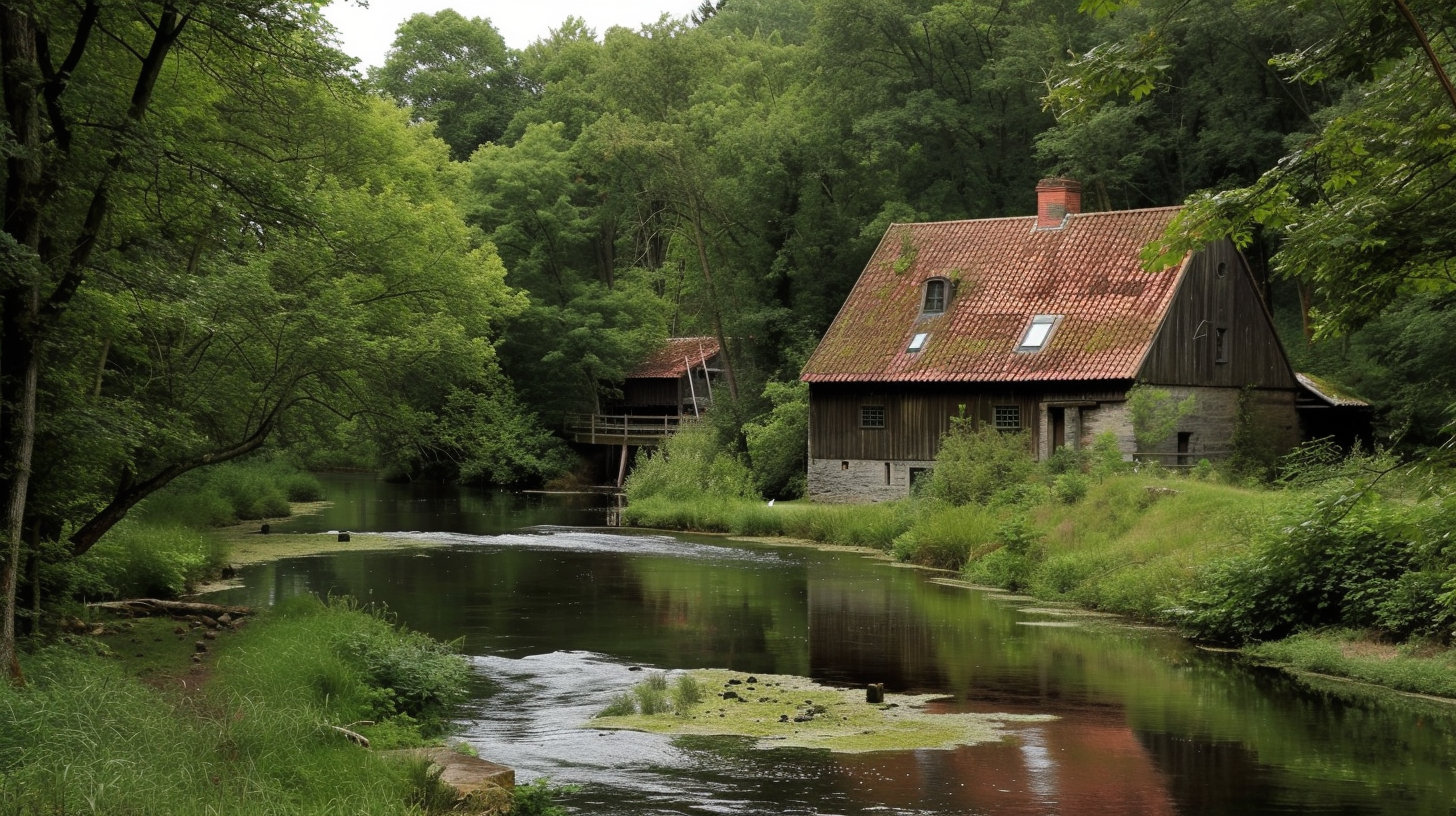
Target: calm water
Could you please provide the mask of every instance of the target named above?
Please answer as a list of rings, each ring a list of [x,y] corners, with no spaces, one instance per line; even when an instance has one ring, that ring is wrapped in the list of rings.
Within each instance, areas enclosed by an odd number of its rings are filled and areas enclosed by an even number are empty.
[[[386,604],[409,626],[462,642],[484,682],[464,717],[464,736],[484,757],[516,767],[521,781],[541,775],[585,787],[567,803],[586,814],[1456,814],[1456,708],[1383,695],[1354,697],[1346,683],[1317,687],[1193,648],[1159,631],[1081,627],[994,596],[934,583],[934,575],[848,555],[738,544],[717,538],[634,534],[586,527],[603,518],[605,498],[525,496],[378,483],[363,477],[329,478],[335,508],[294,523],[301,530],[425,531],[448,546],[424,554],[360,553],[296,559],[244,570],[245,588],[227,592],[226,600],[262,604],[297,593],[344,593]],[[731,738],[682,739],[580,728],[612,697],[643,676],[630,667],[657,669],[708,667],[803,675],[834,683],[884,682],[895,691],[946,694],[939,710],[1052,713],[1059,720],[1018,727],[1002,742],[951,750],[842,755],[800,750],[754,750]]]

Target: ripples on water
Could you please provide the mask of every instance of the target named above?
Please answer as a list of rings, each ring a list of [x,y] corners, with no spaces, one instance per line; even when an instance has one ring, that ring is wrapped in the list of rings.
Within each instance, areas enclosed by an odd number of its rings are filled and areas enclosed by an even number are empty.
[[[669,536],[606,532],[544,526],[537,526],[517,533],[500,535],[479,535],[444,532],[405,532],[384,534],[388,536],[491,551],[514,550],[543,550],[582,553],[611,553],[691,559],[772,564],[782,564],[786,558],[779,553],[702,543]]]

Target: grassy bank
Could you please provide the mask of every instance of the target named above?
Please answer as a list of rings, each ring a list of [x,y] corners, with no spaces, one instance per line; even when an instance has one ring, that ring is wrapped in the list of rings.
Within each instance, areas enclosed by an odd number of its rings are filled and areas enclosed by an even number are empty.
[[[1353,678],[1414,692],[1456,697],[1449,675],[1456,614],[1456,547],[1448,533],[1456,524],[1456,500],[1446,499],[1446,473],[1370,455],[1342,458],[1317,447],[1285,461],[1278,485],[1229,484],[1206,466],[1181,476],[1154,468],[1135,473],[1110,450],[1060,455],[1045,463],[1032,463],[1015,436],[969,431],[942,446],[954,459],[938,462],[929,484],[908,499],[879,505],[823,506],[799,502],[768,505],[720,476],[733,467],[702,451],[674,469],[671,443],[645,485],[629,483],[624,522],[640,526],[794,538],[877,547],[904,561],[959,571],[966,580],[1173,626],[1198,640],[1245,648],[1258,659],[1302,670]]]
[[[223,630],[200,665],[188,661],[196,631],[174,636],[171,620],[113,625],[115,635],[45,648],[23,659],[30,686],[0,688],[0,809],[8,813],[277,814],[441,812],[450,801],[423,764],[360,748],[332,726],[345,726],[371,737],[377,747],[417,745],[442,731],[450,704],[462,693],[468,667],[446,647],[349,605],[295,601],[237,632]]]

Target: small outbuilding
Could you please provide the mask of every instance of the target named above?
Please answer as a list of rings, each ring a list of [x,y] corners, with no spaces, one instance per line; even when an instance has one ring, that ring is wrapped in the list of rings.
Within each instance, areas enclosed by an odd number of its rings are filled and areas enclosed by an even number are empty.
[[[1177,207],[1081,214],[1078,183],[1050,178],[1039,183],[1036,216],[891,225],[835,320],[801,373],[810,388],[809,494],[819,501],[868,501],[903,497],[919,474],[929,470],[952,417],[961,414],[1004,431],[1028,431],[1033,455],[1043,459],[1059,447],[1082,448],[1103,432],[1113,434],[1125,458],[1144,458],[1175,467],[1228,457],[1236,436],[1259,439],[1259,446],[1284,452],[1302,440],[1297,405],[1308,392],[1291,368],[1243,255],[1227,240],[1189,254],[1171,268],[1149,273],[1140,261],[1143,248],[1161,235],[1179,211]],[[1181,403],[1193,395],[1194,405],[1158,443],[1139,448],[1128,403],[1129,390],[1141,382]]]

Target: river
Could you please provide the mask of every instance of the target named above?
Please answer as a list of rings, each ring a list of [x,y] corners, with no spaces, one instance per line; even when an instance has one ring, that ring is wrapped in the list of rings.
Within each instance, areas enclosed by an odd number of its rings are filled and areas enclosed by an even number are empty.
[[[434,485],[387,485],[365,476],[327,476],[330,509],[280,525],[279,530],[417,532],[444,545],[432,550],[341,553],[245,567],[241,587],[215,595],[219,601],[266,604],[297,593],[344,594],[386,605],[408,627],[461,643],[482,682],[461,717],[461,735],[485,758],[512,766],[522,782],[540,776],[583,786],[564,803],[589,814],[1140,814],[1456,814],[1456,706],[1415,700],[1336,681],[1303,680],[1199,649],[1162,630],[1079,621],[1024,601],[936,582],[938,575],[852,554],[602,528],[606,499],[500,493]],[[948,750],[843,754],[791,749],[759,750],[733,738],[677,738],[585,728],[594,713],[649,671],[700,667],[807,676],[832,685],[882,682],[893,692],[945,694],[934,711],[1053,714],[1055,721],[1014,724],[1003,741]]]

